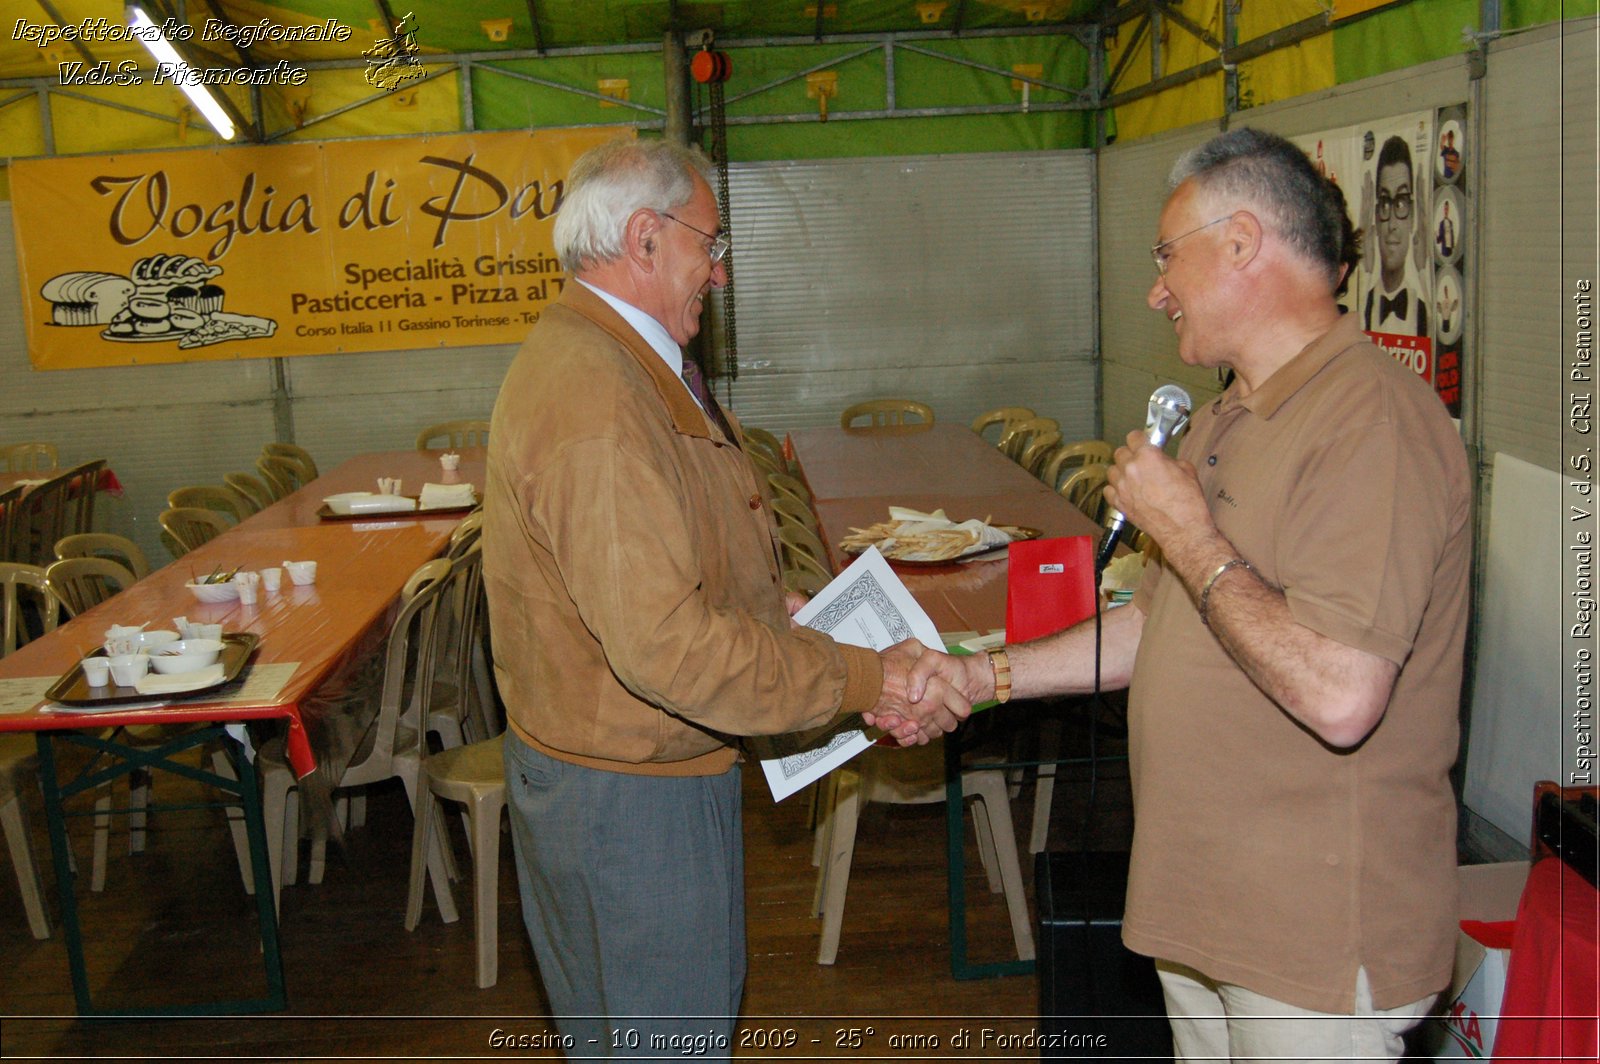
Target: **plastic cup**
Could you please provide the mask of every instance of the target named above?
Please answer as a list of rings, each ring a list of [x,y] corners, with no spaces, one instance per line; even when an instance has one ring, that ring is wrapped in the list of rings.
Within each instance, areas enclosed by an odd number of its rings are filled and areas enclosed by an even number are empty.
[[[252,606],[257,603],[258,589],[256,584],[243,582],[238,585],[238,597],[241,605]]]
[[[280,589],[283,572],[282,567],[270,567],[260,570],[261,584],[268,593],[276,593]]]
[[[459,468],[460,462],[460,458],[459,454],[451,453],[445,453],[440,456],[440,463],[444,471],[455,471]]]
[[[110,662],[105,656],[85,657],[80,664],[86,681],[91,687],[103,687],[108,684],[110,676]]]
[[[119,686],[132,687],[149,671],[149,658],[142,654],[114,655],[107,660],[111,677]]]
[[[301,586],[315,584],[317,565],[316,561],[287,562],[284,567],[287,571],[293,584]]]

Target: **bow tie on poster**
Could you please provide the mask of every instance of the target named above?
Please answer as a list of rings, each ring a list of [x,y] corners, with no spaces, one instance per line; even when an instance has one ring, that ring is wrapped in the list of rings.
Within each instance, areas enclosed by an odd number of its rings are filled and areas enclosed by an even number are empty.
[[[1392,299],[1380,295],[1379,304],[1379,319],[1392,317],[1404,319],[1407,314],[1409,303],[1409,294],[1408,290],[1403,290]]]

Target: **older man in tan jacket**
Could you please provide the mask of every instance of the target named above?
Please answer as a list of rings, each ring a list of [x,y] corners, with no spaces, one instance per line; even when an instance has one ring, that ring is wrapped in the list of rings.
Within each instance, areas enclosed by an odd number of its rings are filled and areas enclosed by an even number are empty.
[[[796,732],[858,712],[910,743],[953,728],[971,707],[947,685],[914,707],[903,698],[909,668],[921,648],[912,643],[878,654],[791,625],[765,493],[741,446],[737,423],[683,379],[683,346],[696,333],[707,291],[726,280],[717,206],[699,154],[666,142],[621,140],[591,151],[575,163],[555,230],[557,252],[574,278],[534,328],[509,371],[492,416],[485,506],[484,563],[498,681],[509,715],[506,773],[524,915],[553,1011],[575,1055],[660,1053],[660,1039],[712,1031],[730,1039],[742,992],[745,964],[740,787],[735,736]]]

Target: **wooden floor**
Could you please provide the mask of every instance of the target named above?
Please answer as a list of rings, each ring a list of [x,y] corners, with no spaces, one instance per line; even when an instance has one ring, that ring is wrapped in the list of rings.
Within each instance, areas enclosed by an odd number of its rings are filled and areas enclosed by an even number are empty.
[[[78,1020],[61,936],[38,942],[28,934],[8,861],[0,867],[0,1054],[44,1056],[230,1057],[389,1056],[397,1058],[559,1055],[536,1047],[554,1031],[522,924],[509,836],[503,836],[499,900],[499,982],[488,990],[474,987],[473,931],[467,886],[455,888],[463,920],[444,926],[430,900],[418,930],[407,934],[402,925],[411,822],[402,790],[390,786],[373,792],[366,827],[352,831],[343,853],[331,853],[324,883],[286,887],[282,902],[282,945],[290,1009],[278,1016],[172,1020]],[[749,970],[737,1056],[791,1059],[829,1055],[892,1058],[1039,1055],[1035,1048],[978,1048],[983,1029],[1022,1035],[1038,1026],[1038,989],[1034,975],[957,982],[949,970],[943,806],[870,806],[860,830],[838,960],[831,968],[815,964],[819,922],[810,915],[815,875],[804,795],[775,806],[756,768],[745,769]],[[84,874],[78,892],[96,1002],[106,1006],[242,997],[262,991],[253,902],[242,889],[219,812],[199,809],[162,812],[152,826],[147,852],[128,855],[125,830],[114,833],[106,893],[90,895]],[[1003,898],[988,893],[968,827],[967,882],[972,960],[1003,960],[1015,955]],[[1095,849],[1125,848],[1131,821],[1124,763],[1101,766],[1088,842]],[[1083,842],[1087,770],[1071,766],[1057,789],[1051,846],[1058,849]],[[1026,849],[1034,789],[1028,782],[1011,805],[1031,903],[1033,870]],[[30,812],[48,889],[53,890],[48,843],[36,802]],[[78,867],[88,872],[87,822],[73,827]],[[535,1048],[508,1050],[494,1046],[495,1031],[529,1039]],[[157,787],[167,800],[187,785],[163,776]],[[1068,744],[1080,742],[1087,729],[1069,723]],[[965,1048],[951,1042],[962,1028],[975,1040]],[[1102,741],[1102,754],[1122,753],[1114,737]]]

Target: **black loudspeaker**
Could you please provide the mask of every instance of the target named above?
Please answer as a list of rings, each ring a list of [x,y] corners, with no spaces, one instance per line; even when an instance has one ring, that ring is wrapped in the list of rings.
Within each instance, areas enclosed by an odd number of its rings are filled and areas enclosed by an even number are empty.
[[[1128,951],[1120,939],[1130,855],[1123,853],[1089,852],[1085,853],[1039,853],[1036,860],[1036,895],[1040,924],[1038,943],[1042,1058],[1084,1059],[1100,1056],[1172,1064],[1172,1042],[1163,995],[1152,959]]]

